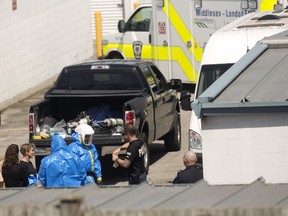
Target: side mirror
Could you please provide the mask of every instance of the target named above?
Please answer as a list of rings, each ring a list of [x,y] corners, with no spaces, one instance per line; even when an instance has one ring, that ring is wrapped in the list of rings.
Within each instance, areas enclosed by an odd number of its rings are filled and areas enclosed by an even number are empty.
[[[118,30],[120,33],[124,33],[125,31],[125,20],[119,20],[118,23]]]
[[[182,89],[182,83],[181,79],[171,79],[169,85],[170,88],[173,89],[178,90],[176,91],[181,91]]]
[[[186,111],[190,111],[192,110],[191,105],[191,93],[188,91],[183,91],[182,93],[181,91],[180,100],[182,109]]]

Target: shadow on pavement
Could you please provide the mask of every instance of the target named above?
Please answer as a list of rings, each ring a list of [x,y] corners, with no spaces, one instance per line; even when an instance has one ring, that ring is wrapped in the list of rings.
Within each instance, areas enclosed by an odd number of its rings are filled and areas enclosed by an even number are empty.
[[[100,159],[102,167],[103,183],[105,185],[113,185],[125,182],[124,184],[128,185],[127,180],[127,171],[126,169],[121,167],[115,168],[113,167],[112,156],[111,154],[106,154],[102,156],[101,155]],[[165,147],[163,143],[152,143],[150,146],[150,166],[152,165],[167,154]]]
[[[100,157],[100,160],[102,167],[103,185],[114,185],[120,182],[127,182],[127,173],[126,169],[119,166],[116,168],[113,167],[113,163],[111,159],[112,158],[111,154],[107,154],[105,155]]]
[[[150,145],[150,166],[157,162],[157,161],[163,157],[167,154],[165,147],[163,143],[156,142],[151,144]]]

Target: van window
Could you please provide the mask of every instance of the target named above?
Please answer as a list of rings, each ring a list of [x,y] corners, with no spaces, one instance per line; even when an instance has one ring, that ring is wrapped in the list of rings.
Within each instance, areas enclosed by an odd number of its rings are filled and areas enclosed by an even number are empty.
[[[203,65],[201,68],[201,70],[196,93],[196,99],[200,95],[212,84],[234,64],[217,64],[215,65]]]

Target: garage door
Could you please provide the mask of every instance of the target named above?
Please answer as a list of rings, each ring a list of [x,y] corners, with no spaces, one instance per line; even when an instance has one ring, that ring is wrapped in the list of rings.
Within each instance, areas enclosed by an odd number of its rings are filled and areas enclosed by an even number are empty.
[[[102,29],[103,35],[117,31],[118,31],[117,26],[117,24],[119,19],[124,19],[123,11],[123,7],[122,0],[90,0],[91,8],[91,19],[92,31],[93,39],[95,39],[95,12],[97,11],[101,12],[102,20]]]

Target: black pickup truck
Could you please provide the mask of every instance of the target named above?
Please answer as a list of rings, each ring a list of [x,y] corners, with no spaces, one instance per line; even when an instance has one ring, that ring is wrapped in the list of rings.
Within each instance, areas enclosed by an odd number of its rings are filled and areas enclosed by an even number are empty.
[[[137,127],[140,136],[143,140],[145,144],[146,155],[145,160],[147,172],[149,168],[149,144],[156,140],[163,140],[167,151],[178,151],[181,147],[181,137],[180,108],[177,93],[182,87],[181,79],[174,79],[168,82],[160,71],[153,63],[148,61],[128,60],[99,60],[91,62],[87,62],[64,67],[54,84],[44,95],[44,99],[31,106],[29,112],[29,142],[36,144],[36,167],[38,168],[43,157],[50,154],[50,144],[53,133],[58,132],[65,135],[68,145],[71,141],[71,137],[69,136],[77,125],[84,122],[90,124],[95,131],[93,142],[96,146],[101,156],[102,146],[119,146],[122,142],[121,127],[125,124],[133,124]]]

